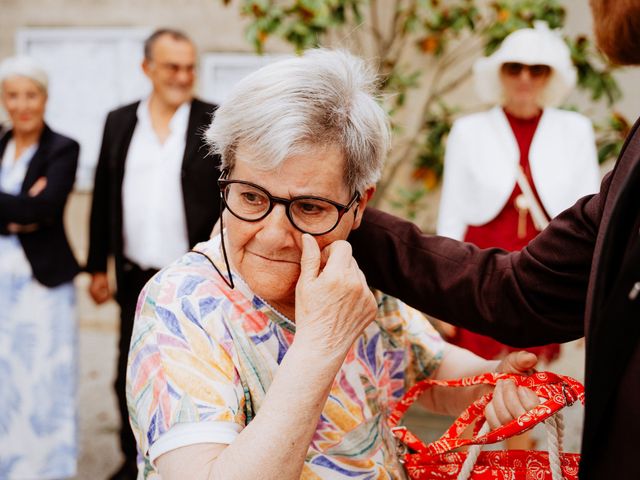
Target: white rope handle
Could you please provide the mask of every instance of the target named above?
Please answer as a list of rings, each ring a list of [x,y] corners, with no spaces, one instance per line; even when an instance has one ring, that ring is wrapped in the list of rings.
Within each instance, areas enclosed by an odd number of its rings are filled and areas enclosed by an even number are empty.
[[[559,412],[545,421],[545,425],[547,432],[547,443],[550,466],[553,480],[562,480],[564,479],[561,468],[561,462],[560,455],[562,451],[562,441],[564,433],[564,423],[562,414]]]
[[[469,448],[467,453],[467,457],[457,478],[457,480],[468,480],[471,474],[479,455],[481,452],[483,445],[474,445]],[[486,434],[490,431],[490,427],[486,420],[484,424],[477,435],[482,436]]]
[[[547,433],[548,450],[550,467],[552,476],[552,480],[565,480],[562,472],[560,455],[562,451],[562,441],[564,433],[564,421],[561,411],[544,421],[546,427]],[[472,445],[469,449],[461,470],[457,477],[457,480],[469,480],[478,458],[484,445]],[[481,437],[491,431],[489,425],[486,421],[477,435]]]

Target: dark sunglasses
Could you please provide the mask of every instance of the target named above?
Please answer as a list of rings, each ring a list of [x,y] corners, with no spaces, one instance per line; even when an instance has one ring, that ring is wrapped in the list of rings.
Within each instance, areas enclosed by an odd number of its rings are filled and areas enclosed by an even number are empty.
[[[507,62],[501,65],[501,71],[507,75],[515,77],[520,75],[524,70],[528,71],[530,76],[534,78],[538,78],[547,76],[551,73],[551,68],[547,65],[539,64],[529,65],[521,63],[515,62]]]

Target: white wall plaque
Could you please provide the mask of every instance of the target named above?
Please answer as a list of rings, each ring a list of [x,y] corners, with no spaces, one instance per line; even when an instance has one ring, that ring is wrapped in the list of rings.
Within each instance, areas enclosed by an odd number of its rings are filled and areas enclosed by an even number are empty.
[[[280,54],[268,55],[260,55],[244,53],[206,53],[201,56],[200,77],[200,90],[202,97],[208,101],[219,104],[224,100],[233,86],[242,78],[265,65],[272,62],[286,58],[290,58],[291,55]]]
[[[149,92],[150,86],[140,67],[143,56],[143,42],[152,30],[148,28],[27,28],[18,30],[16,36],[17,53],[29,55],[38,61],[49,74],[50,84],[46,119],[52,128],[79,141],[81,145],[80,161],[75,188],[86,190],[92,188],[94,169],[97,161],[105,118],[108,111],[141,97]]]

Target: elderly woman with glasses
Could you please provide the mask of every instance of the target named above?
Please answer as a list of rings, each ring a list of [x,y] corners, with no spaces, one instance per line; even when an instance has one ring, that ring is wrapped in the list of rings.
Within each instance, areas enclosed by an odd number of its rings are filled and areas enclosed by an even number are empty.
[[[576,74],[568,47],[557,33],[549,30],[545,23],[539,23],[533,28],[519,30],[508,36],[493,55],[478,60],[474,66],[473,75],[476,89],[482,100],[499,105],[490,110],[463,117],[455,122],[447,142],[443,187],[437,229],[437,234],[473,243],[482,248],[497,247],[512,251],[520,250],[543,229],[550,219],[572,205],[578,198],[598,191],[600,178],[592,125],[589,119],[577,113],[553,108],[563,101],[576,84]],[[498,358],[512,349],[488,338],[463,330],[453,332],[453,342],[488,358]],[[556,344],[530,350],[548,361],[557,357],[560,347]]]
[[[421,314],[381,292],[370,290],[345,238],[358,226],[380,175],[389,142],[387,117],[372,95],[375,79],[358,59],[345,52],[320,50],[273,64],[243,79],[217,113],[206,135],[215,151],[221,153],[223,172],[219,183],[224,206],[220,233],[157,274],[146,286],[139,299],[129,358],[128,393],[131,422],[140,448],[143,478],[194,479],[400,478],[403,474],[394,456],[394,443],[384,419],[407,388],[420,379],[456,377],[492,370],[524,372],[534,366],[537,357],[527,353],[514,354],[500,365],[444,343]],[[433,390],[421,400],[430,409],[446,413],[458,412],[481,392],[472,387],[464,392]],[[502,422],[537,402],[531,391],[521,390],[519,395],[488,407],[488,415]]]

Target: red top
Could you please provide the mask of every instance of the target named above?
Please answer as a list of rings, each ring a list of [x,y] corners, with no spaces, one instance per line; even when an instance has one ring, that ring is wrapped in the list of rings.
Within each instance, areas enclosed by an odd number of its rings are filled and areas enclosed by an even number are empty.
[[[521,212],[515,206],[516,199],[521,193],[521,188],[516,184],[513,191],[500,213],[492,220],[482,226],[468,226],[464,240],[482,248],[497,247],[511,251],[521,250],[538,234],[529,211],[523,219],[523,234],[520,238],[518,233]],[[505,111],[505,113],[517,142],[520,153],[520,164],[538,201],[542,206],[531,175],[529,161],[529,150],[542,113],[532,118],[524,119],[515,117]],[[507,352],[520,349],[511,348],[492,339],[463,329],[457,329],[452,342],[477,354],[486,358],[499,358]],[[559,354],[559,344],[554,344],[546,346],[526,349],[549,361],[555,359]]]
[[[520,213],[515,206],[515,199],[522,193],[520,187],[516,184],[512,193],[500,213],[492,220],[481,226],[468,226],[464,240],[482,248],[497,247],[512,251],[520,250],[534,238],[537,234],[531,215],[527,212],[523,238],[518,238],[518,226]],[[531,174],[529,162],[529,150],[542,113],[532,118],[524,119],[515,117],[505,111],[505,113],[517,142],[520,153],[520,163],[536,196],[540,202]],[[491,171],[486,173],[490,175]]]

